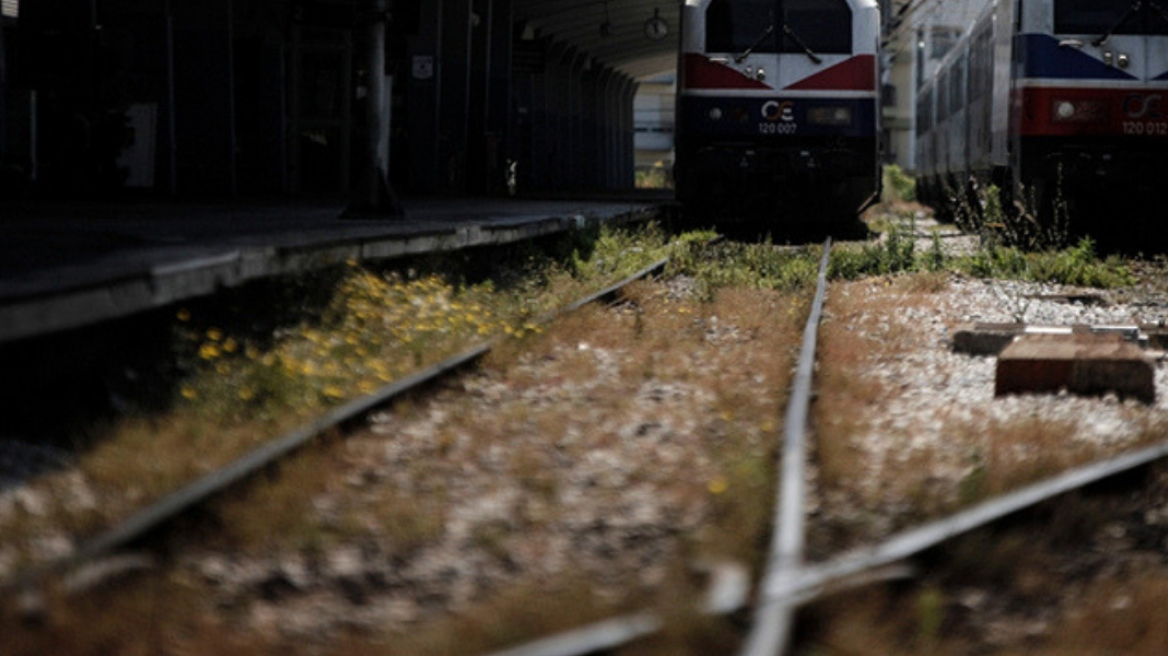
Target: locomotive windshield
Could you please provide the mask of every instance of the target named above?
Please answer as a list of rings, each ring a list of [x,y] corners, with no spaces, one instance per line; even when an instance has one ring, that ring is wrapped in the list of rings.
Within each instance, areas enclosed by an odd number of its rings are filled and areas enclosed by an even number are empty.
[[[852,49],[851,11],[845,0],[712,0],[706,12],[706,52],[803,53],[850,53]]]
[[[1123,35],[1168,35],[1168,11],[1162,3],[1155,0],[1056,0],[1054,7],[1055,32],[1060,34]]]

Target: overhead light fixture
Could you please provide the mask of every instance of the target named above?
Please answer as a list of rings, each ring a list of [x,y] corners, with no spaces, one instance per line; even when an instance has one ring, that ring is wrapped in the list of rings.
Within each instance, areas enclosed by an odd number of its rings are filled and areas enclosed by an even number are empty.
[[[656,41],[663,39],[668,35],[668,24],[659,14],[659,9],[655,7],[653,17],[647,20],[643,28],[644,34],[649,40]]]

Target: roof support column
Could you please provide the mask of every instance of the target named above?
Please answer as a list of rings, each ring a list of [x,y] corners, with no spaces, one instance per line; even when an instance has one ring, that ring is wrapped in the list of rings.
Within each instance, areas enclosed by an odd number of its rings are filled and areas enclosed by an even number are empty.
[[[468,118],[470,110],[472,57],[471,40],[471,0],[443,0],[442,35],[440,63],[443,73],[440,81],[442,102],[439,111],[440,126],[439,133],[440,171],[445,177],[439,186],[442,190],[457,194],[465,194],[467,187],[468,136]]]
[[[570,110],[567,104],[567,79],[570,75],[570,67],[566,63],[568,59],[568,51],[562,46],[554,43],[549,52],[546,72],[548,116],[548,131],[549,141],[544,152],[544,157],[548,174],[546,189],[562,189],[566,178],[566,159],[568,145],[567,132],[565,126],[567,114]]]
[[[549,81],[553,74],[551,65],[552,55],[544,55],[543,68],[533,75],[532,82],[531,109],[531,143],[530,160],[524,164],[528,170],[529,189],[547,189],[551,178],[548,155],[552,147],[550,95]]]
[[[385,74],[386,40],[386,0],[367,0],[360,15],[366,23],[367,35],[366,54],[368,95],[366,100],[364,160],[357,184],[353,190],[347,215],[374,215],[384,217],[402,217],[403,211],[388,183],[389,134],[388,92]]]
[[[409,141],[409,184],[412,191],[419,193],[433,193],[440,190],[439,141],[439,117],[442,107],[442,81],[445,70],[441,63],[443,0],[431,0],[420,3],[418,33],[411,41],[408,97],[410,130]]]
[[[625,83],[622,88],[621,107],[622,122],[621,120],[620,176],[617,182],[617,188],[635,188],[635,133],[634,106],[635,96],[640,83],[631,78],[625,76]]]
[[[176,67],[177,165],[184,190],[215,194],[229,193],[235,190],[236,145],[234,139],[233,53],[232,49],[233,3],[229,1],[175,4],[174,62]]]
[[[582,92],[586,108],[582,124],[583,148],[581,159],[583,170],[583,185],[590,189],[600,188],[601,184],[602,159],[601,155],[603,151],[601,135],[603,100],[603,84],[606,72],[599,70],[594,62],[583,80]]]
[[[583,120],[587,105],[583,93],[583,78],[588,57],[586,53],[576,52],[570,61],[568,84],[569,111],[567,116],[568,148],[566,152],[568,164],[566,186],[575,189],[583,187],[583,157],[586,146],[583,137]]]
[[[612,80],[608,95],[608,128],[606,136],[606,144],[607,148],[605,188],[610,189],[618,188],[620,184],[620,172],[622,152],[622,143],[623,119],[622,102],[629,79],[624,74],[616,73]]]
[[[471,154],[468,171],[469,190],[475,193],[498,195],[505,192],[505,169],[504,148],[510,104],[512,45],[512,0],[474,0],[472,20],[472,75],[470,111],[468,118],[468,136]]]

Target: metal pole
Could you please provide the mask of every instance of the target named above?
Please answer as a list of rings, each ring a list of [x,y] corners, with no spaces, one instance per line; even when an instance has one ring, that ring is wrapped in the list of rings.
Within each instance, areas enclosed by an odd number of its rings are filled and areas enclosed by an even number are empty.
[[[343,216],[352,218],[359,217],[402,217],[403,210],[388,184],[388,143],[389,135],[388,116],[385,110],[387,99],[385,73],[386,31],[386,0],[370,0],[367,6],[369,13],[367,39],[367,73],[368,95],[365,115],[366,129],[366,161],[360,181],[354,190],[352,201]]]
[[[236,195],[238,191],[237,132],[236,121],[235,61],[234,40],[234,0],[227,0],[226,9],[227,53],[228,57],[227,68],[227,79],[229,110],[229,190],[232,195]]]
[[[177,194],[176,118],[175,89],[174,26],[171,0],[165,0],[164,12],[167,66],[167,111],[168,169],[168,181],[169,193],[173,196]]]
[[[6,113],[7,99],[7,82],[4,39],[3,16],[0,14],[0,159],[6,154],[7,148]]]

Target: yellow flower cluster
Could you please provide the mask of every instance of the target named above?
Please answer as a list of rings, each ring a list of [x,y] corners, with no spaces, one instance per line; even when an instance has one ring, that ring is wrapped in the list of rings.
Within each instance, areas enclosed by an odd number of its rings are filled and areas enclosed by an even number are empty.
[[[179,390],[188,401],[217,399],[228,405],[228,411],[264,407],[275,412],[285,408],[304,409],[369,393],[409,373],[489,337],[501,334],[519,336],[539,330],[532,322],[509,322],[501,315],[510,313],[492,308],[500,303],[489,284],[459,290],[435,275],[408,281],[396,276],[381,276],[352,265],[319,323],[285,332],[267,352],[252,344],[244,345],[214,326],[194,335],[201,376]],[[181,309],[178,319],[185,323],[191,320],[189,312]]]

